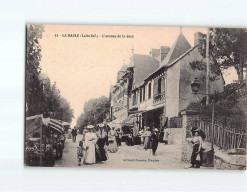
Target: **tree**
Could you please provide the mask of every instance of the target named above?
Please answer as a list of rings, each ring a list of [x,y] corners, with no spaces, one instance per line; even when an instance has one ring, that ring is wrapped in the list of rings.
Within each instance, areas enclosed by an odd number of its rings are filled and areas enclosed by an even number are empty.
[[[221,73],[220,69],[226,69],[230,67],[234,67],[237,72],[239,81],[242,82],[243,80],[243,70],[247,65],[247,32],[243,29],[221,28],[210,28],[209,32],[210,36],[209,49],[210,65],[211,71],[218,75]],[[201,51],[202,56],[206,58],[206,35],[204,35],[203,43]],[[206,67],[205,62],[202,61],[201,63],[193,63],[199,67]]]
[[[110,107],[110,103],[108,98],[104,96],[101,96],[103,97],[91,99],[84,104],[84,112],[78,117],[76,126],[80,129],[82,129],[86,126],[90,124],[95,125],[99,123],[102,123],[106,117],[106,115],[109,111]]]
[[[42,34],[44,31],[44,27],[41,25],[27,25],[27,29],[26,31],[27,35],[26,42],[26,103],[28,108],[27,113],[28,117],[30,115],[38,114],[42,113],[43,109],[43,108],[42,104],[37,104],[37,100],[39,102],[43,102],[44,98],[44,97],[42,93],[43,87],[42,89],[42,84],[40,81],[39,76],[41,69],[40,65],[41,55],[41,48],[38,40],[42,38]]]
[[[49,77],[45,74],[41,72],[40,62],[42,57],[41,52],[41,47],[38,40],[42,38],[42,34],[44,31],[44,27],[41,25],[27,25],[27,41],[26,72],[26,92],[27,116],[30,116],[38,114],[44,114],[44,117],[51,115],[48,113],[53,113],[52,117],[56,119],[61,120],[68,122],[71,122],[73,117],[73,111],[71,108],[69,102],[65,98],[61,97],[60,91],[57,88],[55,83],[51,85]]]

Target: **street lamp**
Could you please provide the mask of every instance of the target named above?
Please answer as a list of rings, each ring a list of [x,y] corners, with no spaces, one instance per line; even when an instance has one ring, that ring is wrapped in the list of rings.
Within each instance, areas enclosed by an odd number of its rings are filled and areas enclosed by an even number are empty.
[[[195,78],[193,82],[191,84],[192,95],[193,94],[195,95],[201,100],[199,96],[197,95],[199,94],[203,95],[207,95],[208,97],[212,97],[212,124],[211,128],[212,126],[211,142],[211,148],[213,156],[212,157],[212,166],[214,162],[214,126],[215,116],[214,118],[215,114],[215,102],[214,98],[215,92],[214,94],[198,93],[198,92],[200,88],[200,84],[201,86],[199,79],[197,78]]]

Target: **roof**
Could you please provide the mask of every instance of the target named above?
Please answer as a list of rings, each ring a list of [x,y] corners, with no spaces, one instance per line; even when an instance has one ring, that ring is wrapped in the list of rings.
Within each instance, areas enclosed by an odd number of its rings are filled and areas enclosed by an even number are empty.
[[[180,34],[170,50],[169,51],[167,55],[164,59],[161,64],[161,66],[166,66],[168,65],[179,57],[191,48],[191,46],[184,36],[183,34]]]
[[[159,65],[159,62],[153,58],[151,56],[147,55],[134,54],[133,56],[134,62],[134,82],[136,87],[137,87],[143,83],[144,79],[154,71],[158,69]]]
[[[128,67],[127,65],[123,65],[119,71],[126,71]]]
[[[173,61],[169,64],[165,65],[167,66],[162,66],[149,75],[143,80],[145,81],[157,72],[163,68],[168,68],[175,64],[175,63],[181,59],[189,53],[195,48],[197,47],[197,45],[193,47],[186,52],[182,55]]]

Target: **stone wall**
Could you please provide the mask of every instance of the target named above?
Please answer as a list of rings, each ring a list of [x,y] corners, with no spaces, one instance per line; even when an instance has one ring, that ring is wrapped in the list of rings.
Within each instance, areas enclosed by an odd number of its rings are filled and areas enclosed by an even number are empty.
[[[183,135],[183,133],[184,129],[182,128],[169,128],[169,132],[170,132],[168,139],[168,144],[182,145]]]

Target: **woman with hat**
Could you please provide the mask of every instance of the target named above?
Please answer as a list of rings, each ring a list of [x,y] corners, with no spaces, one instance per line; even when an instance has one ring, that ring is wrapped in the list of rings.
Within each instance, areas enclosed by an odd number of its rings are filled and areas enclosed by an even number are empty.
[[[117,134],[114,128],[114,126],[108,133],[109,150],[112,154],[113,153],[117,152],[118,148],[116,138]]]
[[[202,156],[203,158],[202,151],[202,144],[203,140],[201,136],[199,135],[200,129],[196,128],[192,128],[191,130],[193,137],[192,141],[190,142],[193,144],[193,148],[191,158],[191,168],[196,166],[196,168],[200,168],[200,167],[202,164],[202,159],[203,161]],[[200,158],[200,160],[197,160],[198,154]]]
[[[85,145],[86,149],[84,163],[87,164],[95,164],[96,162],[95,150],[95,146],[97,141],[97,137],[95,133],[94,132],[94,126],[90,125],[88,126],[87,127],[88,131],[85,135]]]
[[[97,139],[96,150],[96,162],[106,161],[107,159],[105,148],[105,145],[107,141],[106,138],[107,140],[107,134],[104,129],[104,124],[99,124],[98,127],[99,127],[97,131],[96,132]]]
[[[150,149],[151,149],[151,145],[150,141],[151,133],[150,127],[147,127],[146,130],[142,135],[143,138],[144,136],[144,148],[145,150]]]

